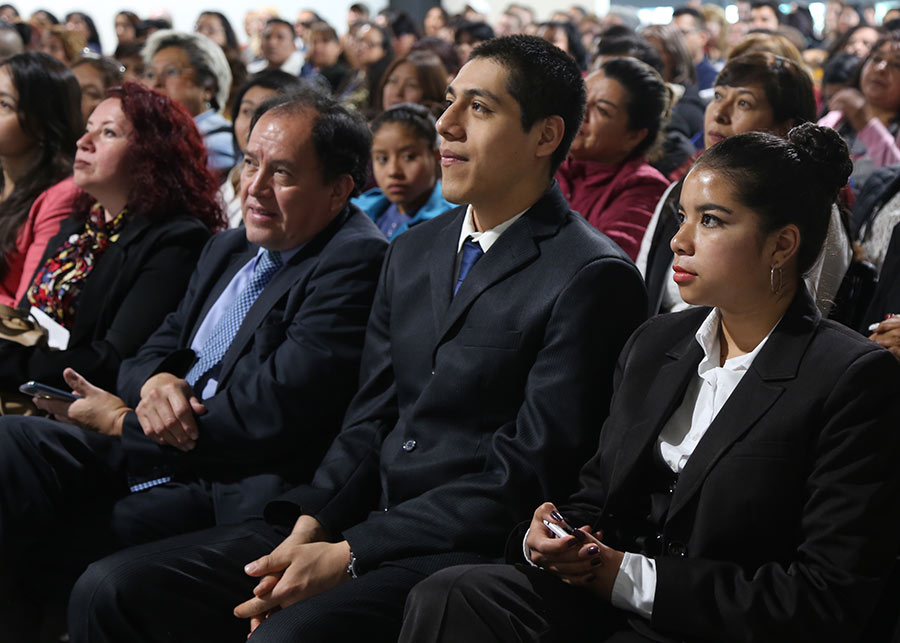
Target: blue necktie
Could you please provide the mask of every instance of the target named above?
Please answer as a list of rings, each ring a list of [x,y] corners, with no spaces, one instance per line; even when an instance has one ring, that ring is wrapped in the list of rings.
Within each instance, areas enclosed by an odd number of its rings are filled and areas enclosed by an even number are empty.
[[[281,267],[282,261],[278,252],[266,251],[259,258],[252,277],[218,322],[207,341],[200,350],[199,358],[184,379],[193,387],[199,379],[220,362],[236,335],[247,313],[257,298],[276,271]]]
[[[454,297],[462,283],[475,263],[485,254],[478,242],[474,241],[470,238],[466,239],[463,245],[458,277],[454,290]]]

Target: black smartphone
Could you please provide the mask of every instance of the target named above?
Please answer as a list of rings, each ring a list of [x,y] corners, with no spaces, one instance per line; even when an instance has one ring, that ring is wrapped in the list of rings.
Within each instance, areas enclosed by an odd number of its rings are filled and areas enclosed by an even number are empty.
[[[29,381],[19,387],[19,391],[24,394],[34,397],[50,400],[56,400],[66,402],[72,402],[81,398],[81,396],[34,381]]]

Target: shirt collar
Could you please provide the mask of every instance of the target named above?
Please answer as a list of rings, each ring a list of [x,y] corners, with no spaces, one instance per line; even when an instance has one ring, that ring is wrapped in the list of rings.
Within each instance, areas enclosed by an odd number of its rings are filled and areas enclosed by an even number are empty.
[[[459,238],[457,252],[460,252],[465,241],[470,237],[481,246],[482,251],[486,253],[502,234],[525,213],[527,209],[515,215],[509,219],[491,229],[483,231],[476,231],[473,219],[473,209],[471,204],[469,204],[466,211]]]
[[[300,251],[305,244],[301,244],[300,246],[284,251],[271,251],[279,256],[283,265],[287,263],[290,259]],[[265,248],[259,246],[256,256],[257,262],[259,259],[266,250]]]
[[[719,333],[721,318],[718,308],[714,308],[701,324],[695,335],[695,339],[700,345],[704,353],[704,357],[698,365],[698,375],[703,376],[706,372],[719,367],[721,351]],[[750,366],[772,333],[774,326],[752,351],[746,354],[727,359],[721,367],[735,372],[748,370]]]
[[[197,126],[204,121],[216,113],[214,109],[210,108],[194,117],[195,125]]]

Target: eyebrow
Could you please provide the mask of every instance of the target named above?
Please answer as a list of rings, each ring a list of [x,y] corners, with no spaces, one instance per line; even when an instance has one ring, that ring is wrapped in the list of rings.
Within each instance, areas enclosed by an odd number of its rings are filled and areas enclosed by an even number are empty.
[[[0,97],[8,98],[10,100],[17,103],[17,99],[12,94],[5,92],[0,91]]]
[[[89,119],[85,124],[85,126],[92,125],[99,127],[110,124],[115,125],[116,123],[115,119],[111,118],[107,118],[102,121],[98,123],[93,123],[95,122]]]
[[[747,94],[755,98],[756,98],[756,94],[755,94],[753,89],[738,87],[732,87],[738,95],[742,95]]]
[[[619,106],[615,103],[611,101],[604,99],[601,98],[591,102],[595,106],[602,103],[608,105],[616,109],[619,109]]]
[[[714,203],[705,203],[696,207],[695,210],[700,211],[707,211],[711,210],[721,212],[728,214],[733,214],[733,210],[730,209],[722,205]]]
[[[287,159],[271,158],[267,160],[267,164],[274,169],[279,169],[284,168],[292,171],[298,166],[294,161]],[[247,152],[244,156],[251,156],[254,160],[259,161],[258,155]]]
[[[485,88],[474,88],[463,90],[463,95],[470,98],[475,97],[487,98],[489,100],[496,103],[503,103],[502,99],[497,95]],[[451,85],[447,87],[446,93],[456,97],[456,92],[453,86]]]

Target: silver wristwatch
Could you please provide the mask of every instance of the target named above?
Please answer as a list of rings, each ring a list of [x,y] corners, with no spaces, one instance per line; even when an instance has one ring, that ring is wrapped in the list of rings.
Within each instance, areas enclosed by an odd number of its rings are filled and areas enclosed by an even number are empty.
[[[356,568],[357,558],[351,549],[350,554],[350,558],[346,568],[347,573],[350,577],[354,579],[358,578],[358,574]]]

